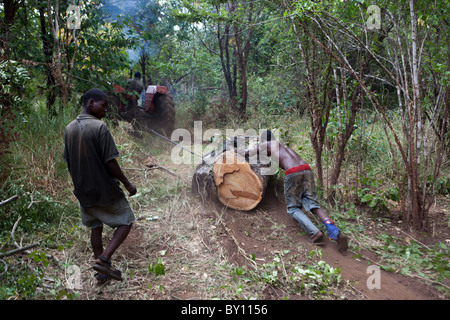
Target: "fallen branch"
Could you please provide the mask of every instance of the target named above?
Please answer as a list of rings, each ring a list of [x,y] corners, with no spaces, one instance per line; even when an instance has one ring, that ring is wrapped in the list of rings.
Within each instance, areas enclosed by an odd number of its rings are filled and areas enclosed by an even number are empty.
[[[38,243],[32,243],[34,244],[27,245],[23,247],[18,248],[5,253],[1,253],[0,256],[1,257],[5,257],[18,253],[25,251],[26,251],[35,247],[39,245]]]
[[[15,231],[18,226],[20,219],[21,221],[21,217],[20,214],[18,218],[15,222],[11,231],[11,238],[14,242],[14,246],[15,245],[17,249],[11,251],[4,254],[1,254],[0,257],[6,256],[7,255],[11,255],[19,252],[23,252],[30,256],[31,252],[29,249],[33,248],[39,245],[38,243],[34,243],[26,246],[22,246],[18,244],[14,237],[14,235]],[[44,255],[48,258],[52,259],[58,263],[59,263],[59,261],[55,256],[47,254]]]
[[[222,215],[219,215],[217,211],[213,210],[218,222],[219,222],[231,238],[235,244],[237,248],[239,253],[248,261],[250,262],[253,268],[257,269],[257,263],[252,259],[250,254],[246,254],[248,253],[240,246],[239,242],[234,235],[232,231],[226,224],[222,217]]]
[[[7,204],[17,199],[18,199],[19,196],[17,195],[14,196],[6,200],[0,202],[0,206],[6,205]]]
[[[3,260],[0,260],[0,262],[4,264],[4,269],[2,273],[1,272],[0,276],[7,272],[8,271],[8,267],[7,263]]]
[[[21,217],[19,214],[18,218],[14,224],[12,229],[11,232],[11,238],[14,242],[14,246],[17,248],[6,253],[0,254],[0,257],[8,256],[17,253],[23,252],[25,251],[28,255],[30,252],[31,251],[26,251],[37,246],[38,244],[39,243],[34,243],[23,247],[17,243],[14,237],[14,235],[15,231],[18,226],[20,219],[21,221]]]

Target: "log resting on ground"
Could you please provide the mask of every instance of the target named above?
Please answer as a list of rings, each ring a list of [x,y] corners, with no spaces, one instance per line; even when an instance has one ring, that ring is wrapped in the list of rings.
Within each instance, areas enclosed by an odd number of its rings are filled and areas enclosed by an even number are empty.
[[[256,207],[263,198],[265,193],[270,176],[261,174],[262,169],[271,166],[258,161],[254,164],[249,163],[238,150],[236,142],[239,137],[235,137],[226,141],[223,146],[222,150],[215,150],[203,157],[203,163],[197,166],[192,181],[192,191],[199,194],[203,200],[217,200],[225,206],[236,210],[247,211]],[[251,141],[257,141],[257,137],[252,137]]]

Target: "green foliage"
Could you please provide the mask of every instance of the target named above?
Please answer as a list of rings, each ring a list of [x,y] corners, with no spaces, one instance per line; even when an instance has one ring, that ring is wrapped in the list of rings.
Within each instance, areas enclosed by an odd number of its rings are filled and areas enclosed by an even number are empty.
[[[253,286],[255,281],[263,286],[278,287],[290,293],[300,294],[315,299],[321,299],[329,297],[337,297],[336,289],[340,286],[342,279],[340,268],[334,268],[321,259],[322,255],[322,250],[318,249],[309,251],[308,258],[312,261],[306,261],[301,263],[291,258],[286,257],[290,250],[284,250],[274,256],[272,262],[262,264],[256,270],[248,270],[242,267],[236,267],[232,269],[233,280],[239,284],[236,293],[237,297],[243,291],[245,283],[250,282]]]
[[[8,274],[8,276],[5,281],[2,279],[0,286],[0,299],[5,300],[13,298],[18,299],[30,299],[34,297],[36,289],[41,282],[42,278],[41,275],[37,275],[33,272],[32,272],[24,266],[20,266],[19,268],[15,268],[13,273]],[[0,270],[1,272],[2,265],[0,265]],[[5,278],[5,275],[1,276]],[[3,272],[6,270],[2,270]]]
[[[378,213],[382,213],[388,211],[389,211],[389,207],[383,192],[379,192],[371,193],[369,188],[365,188],[363,189],[359,189],[358,191],[359,201],[364,204],[366,204],[376,212]],[[397,196],[398,194],[398,189],[397,191]]]
[[[161,258],[157,258],[157,259],[156,263],[150,263],[148,266],[148,271],[151,275],[155,275],[156,278],[159,278],[161,276],[165,275],[165,267],[163,263],[162,262]],[[160,294],[161,293],[163,293],[165,288],[164,285],[160,284],[159,287]],[[151,289],[153,284],[149,283],[148,286],[149,289]]]
[[[18,107],[21,100],[21,96],[17,92],[22,88],[24,83],[30,78],[26,70],[21,64],[14,60],[6,59],[6,53],[4,48],[0,48],[0,119],[0,181],[3,180],[9,171],[10,167],[8,156],[9,156],[11,143],[18,139],[18,135],[13,132],[12,133],[14,117],[13,109]]]
[[[265,116],[270,117],[274,115],[285,114],[283,113],[289,112],[291,108],[296,108],[298,105],[298,97],[293,90],[288,89],[284,88],[276,88],[271,84],[267,86],[261,86],[262,91],[255,88],[255,91],[260,93],[259,97],[255,97],[258,104],[258,108]],[[263,79],[259,77],[255,83],[262,83]]]
[[[50,264],[45,252],[33,251],[28,255],[27,259],[32,260],[36,266],[31,267],[18,259],[11,258],[6,260],[7,262],[0,260],[5,263],[0,265],[0,300],[15,299],[31,299],[35,298],[37,287],[43,283],[45,277],[45,273]],[[14,265],[14,267],[4,268],[9,265]]]
[[[81,22],[80,29],[74,30],[69,29],[67,25],[67,15],[66,11],[69,4],[65,2],[59,2],[59,14],[58,18],[60,25],[58,41],[60,41],[60,60],[56,59],[52,69],[60,62],[64,78],[71,76],[72,80],[71,94],[82,92],[93,87],[110,90],[113,79],[124,74],[127,78],[130,64],[127,49],[134,45],[134,38],[129,37],[124,31],[125,25],[120,22],[113,22],[106,20],[98,6],[98,2],[90,1],[80,5]],[[45,88],[46,80],[49,69],[48,63],[52,62],[52,56],[55,52],[53,37],[47,16],[47,1],[32,1],[20,6],[15,16],[23,16],[27,19],[15,19],[11,30],[14,36],[10,38],[8,45],[18,60],[25,59],[27,64],[27,71],[31,76],[26,86],[21,87],[22,93],[32,98],[42,95],[54,89],[49,85]]]
[[[388,199],[399,203],[400,199],[398,187],[394,186],[389,187],[386,183],[385,177],[377,178],[379,177],[374,170],[370,170],[371,173],[366,177],[360,177],[360,181],[363,186],[363,188],[357,190],[357,200],[361,203],[366,204],[376,213],[384,213],[389,212],[389,206]]]
[[[110,23],[105,22],[97,15],[95,10],[88,12],[89,17],[83,27],[82,31],[79,37],[80,44],[73,73],[77,77],[75,80],[77,91],[82,93],[93,87],[97,87],[103,90],[113,91],[111,84],[123,78],[127,77],[130,64],[126,48],[134,45],[131,39],[127,38],[122,31],[124,26],[118,23]]]
[[[2,60],[0,63],[0,78],[1,84],[2,94],[11,94],[12,98],[10,103],[16,103],[21,100],[17,93],[18,88],[24,85],[24,82],[30,79],[30,77],[27,71],[23,65],[17,61],[11,60]],[[3,49],[1,49],[0,53],[3,57]]]
[[[3,196],[7,197],[19,194],[19,198],[6,206],[0,207],[0,214],[2,218],[0,221],[0,235],[10,232],[15,222],[20,217],[19,232],[46,231],[51,230],[52,226],[59,221],[62,214],[69,209],[67,204],[61,203],[56,199],[39,191],[26,191],[27,188],[23,185],[17,185],[12,182],[5,185],[0,191]]]
[[[150,263],[148,267],[148,270],[150,274],[154,274],[157,277],[163,275],[165,275],[165,268],[163,263],[162,262],[161,258],[158,258],[156,263]]]
[[[448,263],[450,256],[450,251],[447,245],[443,243],[437,243],[431,247],[427,247],[417,242],[413,239],[409,239],[407,243],[396,237],[384,233],[379,236],[379,240],[383,241],[383,246],[377,250],[383,262],[380,266],[386,270],[398,272],[407,275],[418,275],[421,277],[442,282],[450,277],[450,267]]]

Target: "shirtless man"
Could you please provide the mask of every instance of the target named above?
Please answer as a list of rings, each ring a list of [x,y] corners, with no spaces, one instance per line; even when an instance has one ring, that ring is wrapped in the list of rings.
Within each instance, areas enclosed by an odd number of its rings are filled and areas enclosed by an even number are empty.
[[[303,212],[300,208],[304,207],[306,211],[309,211],[317,215],[326,226],[329,238],[338,242],[339,249],[343,251],[347,250],[348,246],[348,240],[342,234],[318,203],[313,174],[309,165],[294,151],[276,140],[271,131],[268,130],[261,135],[261,142],[257,148],[247,151],[246,156],[252,156],[258,153],[261,155],[266,155],[277,162],[280,168],[285,169],[284,190],[288,214],[300,223],[301,227],[311,236],[310,242],[316,244],[321,243],[323,236],[323,232],[319,230]]]

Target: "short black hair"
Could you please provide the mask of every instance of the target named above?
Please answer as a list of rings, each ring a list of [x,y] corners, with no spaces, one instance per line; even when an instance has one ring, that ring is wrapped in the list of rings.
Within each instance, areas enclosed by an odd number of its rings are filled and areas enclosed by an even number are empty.
[[[264,141],[270,141],[275,140],[275,138],[273,134],[270,130],[267,130],[261,134],[261,140]]]
[[[134,76],[136,77],[134,78],[141,78],[141,73],[139,72],[135,72]]]
[[[92,99],[95,101],[103,101],[108,100],[108,97],[106,93],[99,89],[95,88],[94,88],[85,92],[82,97],[82,101],[83,107],[87,106],[87,105],[91,98]]]

